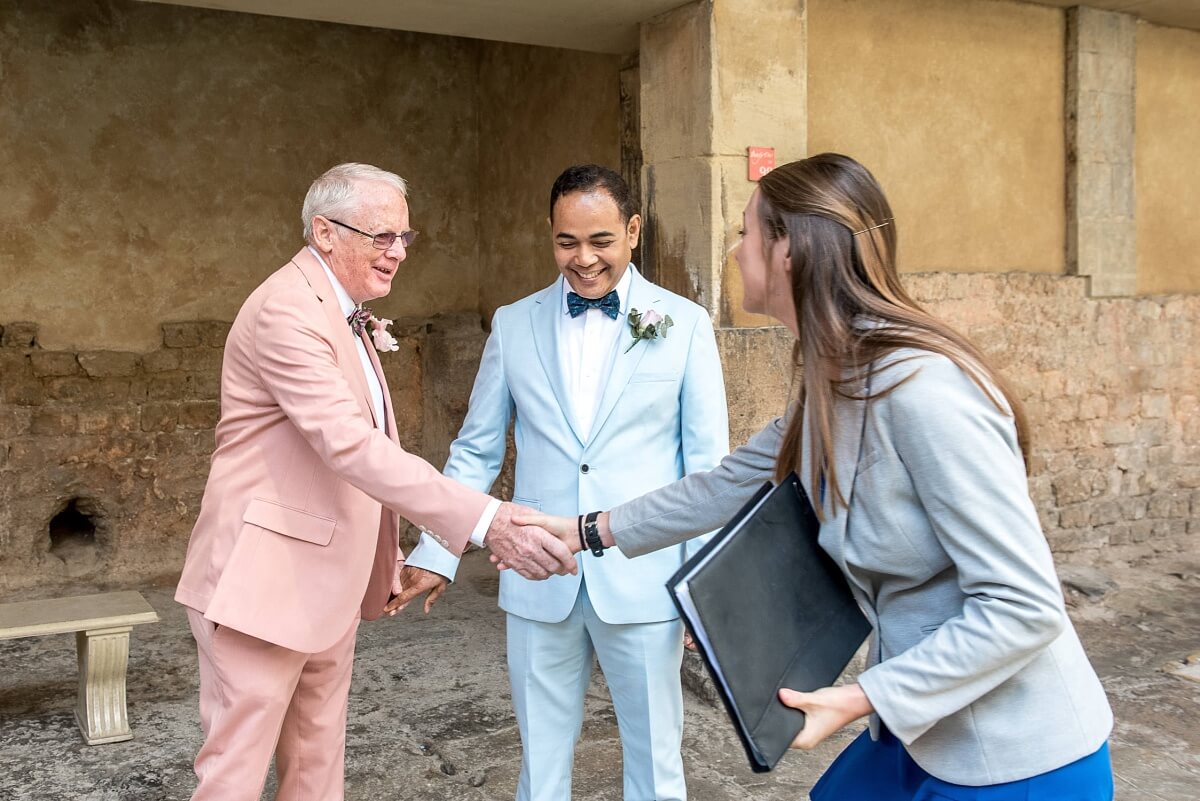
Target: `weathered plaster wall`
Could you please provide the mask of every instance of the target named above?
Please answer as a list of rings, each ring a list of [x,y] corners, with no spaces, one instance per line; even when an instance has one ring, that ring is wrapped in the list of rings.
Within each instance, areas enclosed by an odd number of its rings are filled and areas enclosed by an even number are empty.
[[[423,233],[395,293],[377,306],[391,317],[476,308],[478,292],[476,172],[478,153],[476,82],[479,45],[468,40],[112,0],[65,0],[53,3],[0,0],[0,194],[7,204],[0,236],[0,320],[41,319],[43,347],[147,350],[157,343],[162,320],[231,319],[249,291],[300,247],[299,207],[311,179],[335,163],[357,159],[395,170],[412,182],[412,225]]]
[[[545,286],[557,275],[547,223],[550,187],[561,171],[572,164],[596,162],[620,171],[619,89],[620,57],[483,42],[479,75],[479,310],[487,321],[495,309]]]
[[[808,0],[808,152],[837,151],[853,156],[869,167],[885,187],[900,224],[900,265],[906,271],[935,270],[1063,272],[1064,268],[1064,11],[1029,4],[967,0]]]
[[[1200,292],[1200,227],[1194,223],[1200,210],[1200,108],[1200,32],[1139,23],[1137,31],[1136,82],[1136,177],[1138,256],[1137,290],[1141,293]]]

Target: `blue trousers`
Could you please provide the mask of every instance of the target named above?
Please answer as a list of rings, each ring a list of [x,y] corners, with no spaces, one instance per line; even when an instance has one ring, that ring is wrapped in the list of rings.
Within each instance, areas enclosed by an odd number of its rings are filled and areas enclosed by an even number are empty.
[[[879,741],[872,740],[866,730],[841,753],[810,792],[811,801],[1112,801],[1114,792],[1112,769],[1107,743],[1092,754],[1060,768],[1022,780],[980,787],[952,784],[931,776],[912,759],[895,736],[883,727]]]

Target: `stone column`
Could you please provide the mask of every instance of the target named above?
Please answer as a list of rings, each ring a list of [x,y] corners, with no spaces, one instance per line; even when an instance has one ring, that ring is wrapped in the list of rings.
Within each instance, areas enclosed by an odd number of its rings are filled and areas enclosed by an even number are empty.
[[[803,157],[806,145],[806,6],[802,0],[698,0],[642,24],[640,54],[643,169],[643,202],[648,230],[643,247],[643,261],[658,283],[707,307],[718,326],[764,325],[769,319],[741,312],[741,282],[735,262],[727,256],[741,225],[741,212],[755,185],[747,179],[747,147],[775,147],[777,164]]]
[[[1077,6],[1068,11],[1067,28],[1067,261],[1069,272],[1089,277],[1092,296],[1133,295],[1136,291],[1136,232],[1134,175],[1136,18],[1130,15]]]

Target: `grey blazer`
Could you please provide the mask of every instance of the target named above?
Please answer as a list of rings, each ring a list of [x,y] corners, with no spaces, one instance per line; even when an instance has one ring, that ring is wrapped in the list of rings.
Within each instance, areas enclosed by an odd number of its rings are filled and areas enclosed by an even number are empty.
[[[872,736],[878,737],[880,719],[904,744],[912,758],[932,775],[952,783],[979,786],[1024,779],[1065,765],[1098,750],[1112,729],[1112,714],[1103,689],[1066,614],[1051,555],[1031,501],[1012,417],[999,411],[973,381],[948,358],[911,349],[890,355],[872,381],[873,392],[913,376],[890,394],[869,402],[841,400],[835,412],[835,455],[840,487],[850,506],[831,516],[827,492],[819,543],[841,567],[872,628],[868,667],[858,679],[877,712],[871,719]],[[720,527],[773,472],[787,417],[773,421],[709,472],[698,473],[610,510],[614,538],[624,554],[633,557]],[[814,504],[820,496],[808,483],[808,460],[803,461],[801,478]]]

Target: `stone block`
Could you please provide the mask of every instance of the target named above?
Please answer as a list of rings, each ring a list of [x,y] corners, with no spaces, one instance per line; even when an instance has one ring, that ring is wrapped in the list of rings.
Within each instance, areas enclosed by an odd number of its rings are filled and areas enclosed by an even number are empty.
[[[2,376],[3,399],[6,403],[18,406],[38,406],[45,402],[45,393],[41,382],[31,376]]]
[[[1113,500],[1107,500],[1092,505],[1090,517],[1090,523],[1094,526],[1104,525],[1116,523],[1122,519],[1121,511],[1117,502]]]
[[[1064,507],[1059,511],[1059,527],[1066,529],[1082,528],[1089,525],[1091,520],[1090,505],[1086,503],[1081,503]]]
[[[0,405],[0,441],[8,440],[29,432],[32,422],[33,411],[27,407]]]
[[[224,348],[232,324],[228,322],[218,321],[205,321],[197,324],[200,330],[200,334],[201,344],[206,347],[213,348]]]
[[[43,383],[46,398],[54,401],[81,402],[91,397],[90,389],[91,383],[86,377],[78,376],[76,377],[60,377],[47,379]]]
[[[139,358],[138,354],[128,352],[106,351],[81,352],[78,356],[78,363],[89,376],[94,378],[123,377],[133,376],[138,370],[139,364]]]
[[[1134,442],[1135,438],[1135,431],[1132,422],[1126,421],[1111,421],[1103,423],[1102,430],[1102,442],[1106,445],[1115,445],[1128,444]]]
[[[189,401],[178,404],[178,423],[180,428],[187,429],[213,429],[217,424],[220,412],[219,405],[216,401]]]
[[[1108,400],[1104,395],[1094,394],[1086,397],[1080,402],[1079,418],[1085,420],[1089,420],[1107,416],[1109,407]]]
[[[174,403],[147,403],[140,408],[140,427],[143,432],[172,432],[178,427],[178,405]]]
[[[14,348],[30,348],[34,346],[37,340],[38,324],[31,322],[13,322],[5,325],[0,336],[0,346]]]
[[[1063,507],[1091,499],[1093,495],[1092,486],[1092,476],[1088,473],[1083,471],[1053,478],[1052,485],[1056,505]]]
[[[1171,409],[1170,396],[1165,393],[1147,393],[1142,395],[1141,404],[1141,413],[1143,417],[1152,418],[1160,418],[1169,416]]]
[[[139,430],[139,416],[136,409],[122,408],[111,408],[107,409],[80,411],[78,415],[78,431],[83,434],[128,433]]]
[[[142,365],[144,370],[149,373],[158,373],[178,370],[181,365],[180,350],[165,348],[145,354],[142,358]]]
[[[193,322],[162,323],[163,345],[170,348],[198,347],[204,344],[204,324]]]
[[[171,400],[181,400],[189,397],[191,383],[188,374],[181,372],[159,374],[149,381],[147,388],[147,397],[150,401]]]
[[[74,412],[51,408],[40,408],[32,417],[30,428],[30,433],[36,436],[55,437],[76,433],[78,423],[77,416]]]
[[[221,383],[221,377],[219,373],[206,373],[194,374],[189,377],[189,389],[192,398],[200,400],[216,400],[220,399]]]
[[[224,349],[207,347],[199,347],[197,348],[182,348],[172,351],[179,354],[179,362],[181,369],[196,373],[210,373],[219,374],[222,367]]]
[[[38,350],[31,353],[29,357],[33,373],[36,377],[56,377],[77,375],[80,371],[80,366],[77,359],[76,354],[68,352]]]

